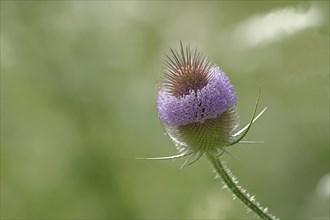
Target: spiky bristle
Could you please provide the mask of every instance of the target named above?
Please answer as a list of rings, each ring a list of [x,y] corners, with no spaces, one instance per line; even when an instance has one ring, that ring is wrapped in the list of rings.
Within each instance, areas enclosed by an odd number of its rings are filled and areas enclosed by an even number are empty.
[[[194,51],[191,50],[189,45],[184,48],[181,41],[180,44],[180,54],[177,50],[170,49],[172,56],[166,55],[165,65],[162,72],[162,86],[166,91],[175,96],[178,97],[186,95],[192,90],[196,92],[198,90],[202,88],[207,85],[208,81],[208,75],[211,65],[206,56],[199,52],[195,49]]]

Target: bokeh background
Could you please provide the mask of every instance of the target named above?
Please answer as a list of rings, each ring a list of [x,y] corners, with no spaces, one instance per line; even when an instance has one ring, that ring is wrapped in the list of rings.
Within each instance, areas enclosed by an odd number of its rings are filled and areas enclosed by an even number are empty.
[[[1,218],[42,219],[151,219],[178,218],[221,219],[254,218],[239,201],[233,199],[231,194],[222,188],[222,180],[216,179],[208,161],[203,158],[191,166],[180,170],[183,160],[155,161],[135,160],[136,156],[148,157],[173,155],[177,150],[165,134],[157,116],[156,101],[157,91],[156,84],[164,58],[170,47],[179,48],[179,40],[200,50],[225,71],[236,88],[239,99],[237,108],[243,126],[247,123],[253,110],[258,88],[262,88],[261,106],[268,106],[268,110],[254,125],[248,136],[248,140],[264,140],[265,144],[239,145],[232,147],[231,151],[240,161],[224,154],[223,158],[244,187],[275,215],[283,219],[329,219],[329,1],[274,1],[270,2],[252,1],[189,1],[185,2],[141,1],[1,1]]]

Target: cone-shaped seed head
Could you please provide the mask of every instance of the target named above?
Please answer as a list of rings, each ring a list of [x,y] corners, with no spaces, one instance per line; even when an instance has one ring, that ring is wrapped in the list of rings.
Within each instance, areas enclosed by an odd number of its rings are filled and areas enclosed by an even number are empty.
[[[195,50],[193,53],[188,46],[184,49],[181,43],[181,49],[180,53],[171,49],[172,57],[167,56],[168,60],[164,62],[166,65],[163,70],[158,97],[158,113],[160,118],[171,137],[178,140],[196,151],[210,149],[223,146],[227,143],[231,133],[236,125],[236,115],[234,110],[237,100],[236,92],[225,73],[218,66],[211,66],[208,60]]]

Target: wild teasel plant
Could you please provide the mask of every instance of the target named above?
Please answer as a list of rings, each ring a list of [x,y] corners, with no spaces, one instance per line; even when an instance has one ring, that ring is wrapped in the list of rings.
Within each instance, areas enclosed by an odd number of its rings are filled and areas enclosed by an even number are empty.
[[[206,56],[196,50],[191,50],[189,46],[183,47],[181,40],[180,43],[180,52],[170,49],[171,55],[166,55],[167,58],[160,79],[157,104],[159,117],[163,125],[166,132],[178,149],[179,154],[173,156],[150,158],[138,158],[141,159],[149,159],[162,160],[188,157],[181,168],[189,165],[195,162],[205,154],[213,166],[217,174],[221,177],[224,182],[225,186],[253,212],[259,217],[263,219],[276,219],[273,215],[269,214],[267,208],[262,208],[258,202],[238,184],[238,182],[231,172],[220,159],[221,154],[226,153],[234,157],[227,149],[233,145],[240,143],[258,143],[254,141],[247,141],[243,140],[252,126],[253,122],[259,118],[267,108],[265,108],[257,115],[257,108],[259,103],[260,89],[257,98],[252,117],[248,125],[238,131],[238,117],[235,109],[237,101],[237,96],[233,86],[224,72],[217,66],[210,63]]]

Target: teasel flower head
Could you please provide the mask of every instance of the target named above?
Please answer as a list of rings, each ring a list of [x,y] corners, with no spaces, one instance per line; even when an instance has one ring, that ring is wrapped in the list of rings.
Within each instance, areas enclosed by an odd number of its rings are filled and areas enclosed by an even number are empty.
[[[200,53],[196,49],[192,51],[188,45],[185,49],[180,41],[180,52],[171,49],[171,55],[167,57],[160,79],[157,104],[159,117],[166,131],[183,155],[190,154],[197,154],[201,155],[206,152],[220,153],[232,140],[232,135],[238,123],[235,107],[237,102],[237,96],[233,86],[224,72],[216,65],[211,64],[207,57]]]

